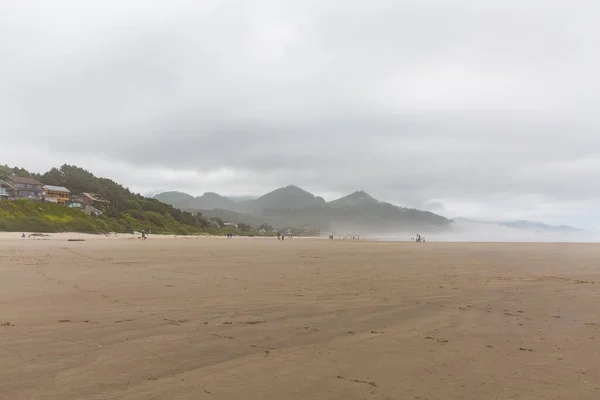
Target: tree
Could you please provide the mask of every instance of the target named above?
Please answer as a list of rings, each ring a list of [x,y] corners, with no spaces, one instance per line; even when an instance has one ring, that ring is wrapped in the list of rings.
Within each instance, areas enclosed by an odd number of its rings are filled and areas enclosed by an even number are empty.
[[[238,223],[238,229],[241,231],[247,232],[251,230],[251,226],[247,224],[243,223]]]
[[[225,222],[219,217],[211,217],[210,220],[215,222],[220,226],[218,227],[223,228],[225,226]]]
[[[17,176],[24,177],[32,177],[31,173],[23,168],[15,167],[10,167],[7,165],[0,165],[0,177],[1,177],[5,175],[12,175],[13,173]]]
[[[124,206],[129,210],[141,210],[142,208],[138,202],[138,201],[130,199],[124,201]]]
[[[271,232],[274,230],[272,226],[271,226],[267,223],[262,223],[257,229],[260,231]]]
[[[10,175],[12,172],[12,168],[11,168],[7,165],[0,165],[0,177],[7,175]]]

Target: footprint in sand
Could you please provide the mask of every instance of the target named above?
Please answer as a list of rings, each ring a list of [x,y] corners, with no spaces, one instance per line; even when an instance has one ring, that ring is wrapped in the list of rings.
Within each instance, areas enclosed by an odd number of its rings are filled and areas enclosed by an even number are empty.
[[[357,383],[366,384],[374,387],[378,387],[377,383],[370,381],[365,380],[348,378],[344,376],[339,375],[335,378],[342,380]]]

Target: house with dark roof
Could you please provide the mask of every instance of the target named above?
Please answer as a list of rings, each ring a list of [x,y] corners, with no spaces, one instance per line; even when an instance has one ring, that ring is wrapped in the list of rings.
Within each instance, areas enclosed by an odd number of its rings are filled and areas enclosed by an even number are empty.
[[[96,197],[95,195],[87,193],[82,193],[81,197],[77,195],[71,197],[69,201],[66,203],[67,207],[72,208],[79,209],[88,215],[97,216],[102,214],[102,211],[93,205],[94,200],[100,204],[108,203],[106,201]]]
[[[83,211],[84,209],[84,202],[82,197],[80,196],[72,196],[67,204],[66,203],[67,207],[72,208],[79,209]]]
[[[0,200],[7,200],[12,197],[14,187],[7,182],[2,178],[0,178]]]
[[[14,175],[8,175],[0,179],[0,198],[7,199],[22,199],[41,200],[43,195],[42,183],[35,179],[34,178],[17,176],[13,174]]]

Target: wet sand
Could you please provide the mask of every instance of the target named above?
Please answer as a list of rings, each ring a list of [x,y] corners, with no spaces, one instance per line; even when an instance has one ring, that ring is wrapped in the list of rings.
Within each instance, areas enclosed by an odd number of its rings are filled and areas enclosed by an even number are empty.
[[[587,244],[508,244],[396,243],[294,239],[281,242],[274,239],[176,239],[152,237],[146,242],[121,238],[68,243],[64,237],[53,240],[0,240],[0,398],[5,399],[357,399],[600,399],[600,295],[600,246]]]

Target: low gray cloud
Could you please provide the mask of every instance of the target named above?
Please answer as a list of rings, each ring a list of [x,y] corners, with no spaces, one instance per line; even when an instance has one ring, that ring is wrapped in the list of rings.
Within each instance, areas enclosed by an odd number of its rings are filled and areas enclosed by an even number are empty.
[[[305,1],[106,1],[93,4],[67,0],[7,2],[0,5],[0,136],[0,162],[38,170],[68,162],[84,166],[99,175],[106,175],[144,193],[158,190],[217,191],[226,194],[259,194],[290,182],[329,198],[359,189],[392,203],[429,209],[453,217],[540,219],[595,228],[599,217],[600,191],[593,181],[600,162],[600,141],[596,111],[599,89],[597,43],[600,31],[593,17],[600,12],[600,4],[592,0],[569,2],[554,0],[507,1],[443,0]]]

